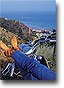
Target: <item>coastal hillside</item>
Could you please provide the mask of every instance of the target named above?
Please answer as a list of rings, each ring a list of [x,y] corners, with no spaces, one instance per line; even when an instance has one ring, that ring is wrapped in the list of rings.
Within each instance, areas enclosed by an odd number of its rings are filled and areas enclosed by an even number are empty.
[[[10,20],[6,18],[0,18],[0,27],[4,28],[9,31],[17,35],[23,39],[30,40],[31,38],[31,31],[27,26],[20,22],[16,20]]]
[[[1,40],[8,45],[10,45],[10,41],[13,36],[16,36],[18,41],[18,45],[20,43],[25,43],[25,42],[22,38],[18,37],[18,35],[11,32],[4,28],[0,27],[0,40]]]
[[[48,33],[48,31],[43,32],[45,31],[41,32],[35,30],[35,31],[30,30],[30,34],[29,32],[29,28],[22,23],[18,22],[20,21],[13,20],[9,20],[5,18],[0,18],[0,40],[1,40],[9,47],[11,47],[11,45],[10,41],[13,36],[16,36],[17,37],[18,45],[24,43],[28,43],[28,41],[32,40],[33,42],[39,39],[40,37],[41,36],[45,34],[47,35],[51,35]],[[50,69],[51,69],[56,72],[56,44],[53,44],[53,45],[49,43],[41,45],[36,48],[36,52],[33,52],[37,55],[41,55],[45,57],[49,63],[50,65]],[[1,48],[0,51],[0,67],[5,65],[4,64],[4,62],[5,64],[4,59],[8,61],[5,62],[9,62],[7,58],[6,56],[5,58],[5,56],[1,54]],[[52,37],[56,38],[56,32],[53,36],[52,34]]]

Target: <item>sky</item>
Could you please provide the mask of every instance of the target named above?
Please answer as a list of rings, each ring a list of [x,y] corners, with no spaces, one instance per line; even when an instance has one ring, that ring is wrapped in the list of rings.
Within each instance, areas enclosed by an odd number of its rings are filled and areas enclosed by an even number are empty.
[[[32,12],[43,11],[41,12],[46,11],[50,11],[54,12],[56,9],[56,4],[55,0],[0,0],[0,4],[1,8],[0,7],[1,11],[2,12],[6,12],[4,11],[9,12],[17,12],[20,11],[18,12],[26,11],[31,11]]]

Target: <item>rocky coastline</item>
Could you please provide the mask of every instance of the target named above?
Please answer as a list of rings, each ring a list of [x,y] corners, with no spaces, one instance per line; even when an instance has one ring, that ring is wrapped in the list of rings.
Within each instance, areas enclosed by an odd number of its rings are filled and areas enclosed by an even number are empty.
[[[18,45],[22,43],[24,43],[28,44],[28,42],[32,40],[32,41],[36,41],[38,39],[43,36],[43,37],[46,36],[50,36],[52,34],[52,38],[54,36],[55,40],[56,39],[56,31],[54,30],[50,31],[46,30],[42,29],[44,30],[38,30],[37,28],[37,30],[29,28],[30,27],[24,26],[26,25],[18,21],[14,20],[10,20],[6,18],[0,18],[0,40],[2,40],[7,46],[11,47],[10,41],[13,36],[16,36],[18,41]],[[51,62],[55,65],[53,66],[52,67],[50,63],[50,69],[51,69],[56,72],[56,51],[55,52],[52,50],[54,50],[54,46],[56,46],[56,44],[50,45],[52,44],[45,44],[47,45],[42,45],[42,46],[37,48],[37,52],[34,54],[38,55],[42,55],[46,58],[48,62]],[[1,48],[0,50],[0,61],[4,63],[1,63],[0,62],[0,67],[1,69],[1,65],[2,67],[5,62],[5,60],[4,62],[2,61],[1,60],[2,57],[3,59],[4,60],[4,57],[6,61],[7,59],[5,56],[1,55]],[[55,34],[53,36],[53,34],[54,32]],[[54,52],[55,53],[55,57],[54,54]],[[8,60],[7,62],[9,62]],[[55,49],[56,50],[56,47]]]

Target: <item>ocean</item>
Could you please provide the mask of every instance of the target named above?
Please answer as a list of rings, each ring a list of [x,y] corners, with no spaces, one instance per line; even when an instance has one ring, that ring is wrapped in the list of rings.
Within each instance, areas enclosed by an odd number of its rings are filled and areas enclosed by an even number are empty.
[[[27,12],[13,12],[5,13],[7,12],[4,13],[2,12],[0,17],[5,18],[11,19],[14,20],[18,20],[23,23],[27,26],[34,29],[42,29],[40,30],[44,29],[51,30],[55,29],[56,31],[56,13],[54,12],[29,12],[25,11]]]

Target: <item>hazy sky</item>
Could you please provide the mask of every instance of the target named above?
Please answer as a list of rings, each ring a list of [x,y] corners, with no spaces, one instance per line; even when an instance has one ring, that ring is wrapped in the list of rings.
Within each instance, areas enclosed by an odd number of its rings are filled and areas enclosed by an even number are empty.
[[[12,12],[10,11],[15,12],[21,11],[19,12],[24,11],[55,11],[56,9],[56,4],[55,0],[0,0],[1,11],[3,12],[7,11],[5,12]]]

